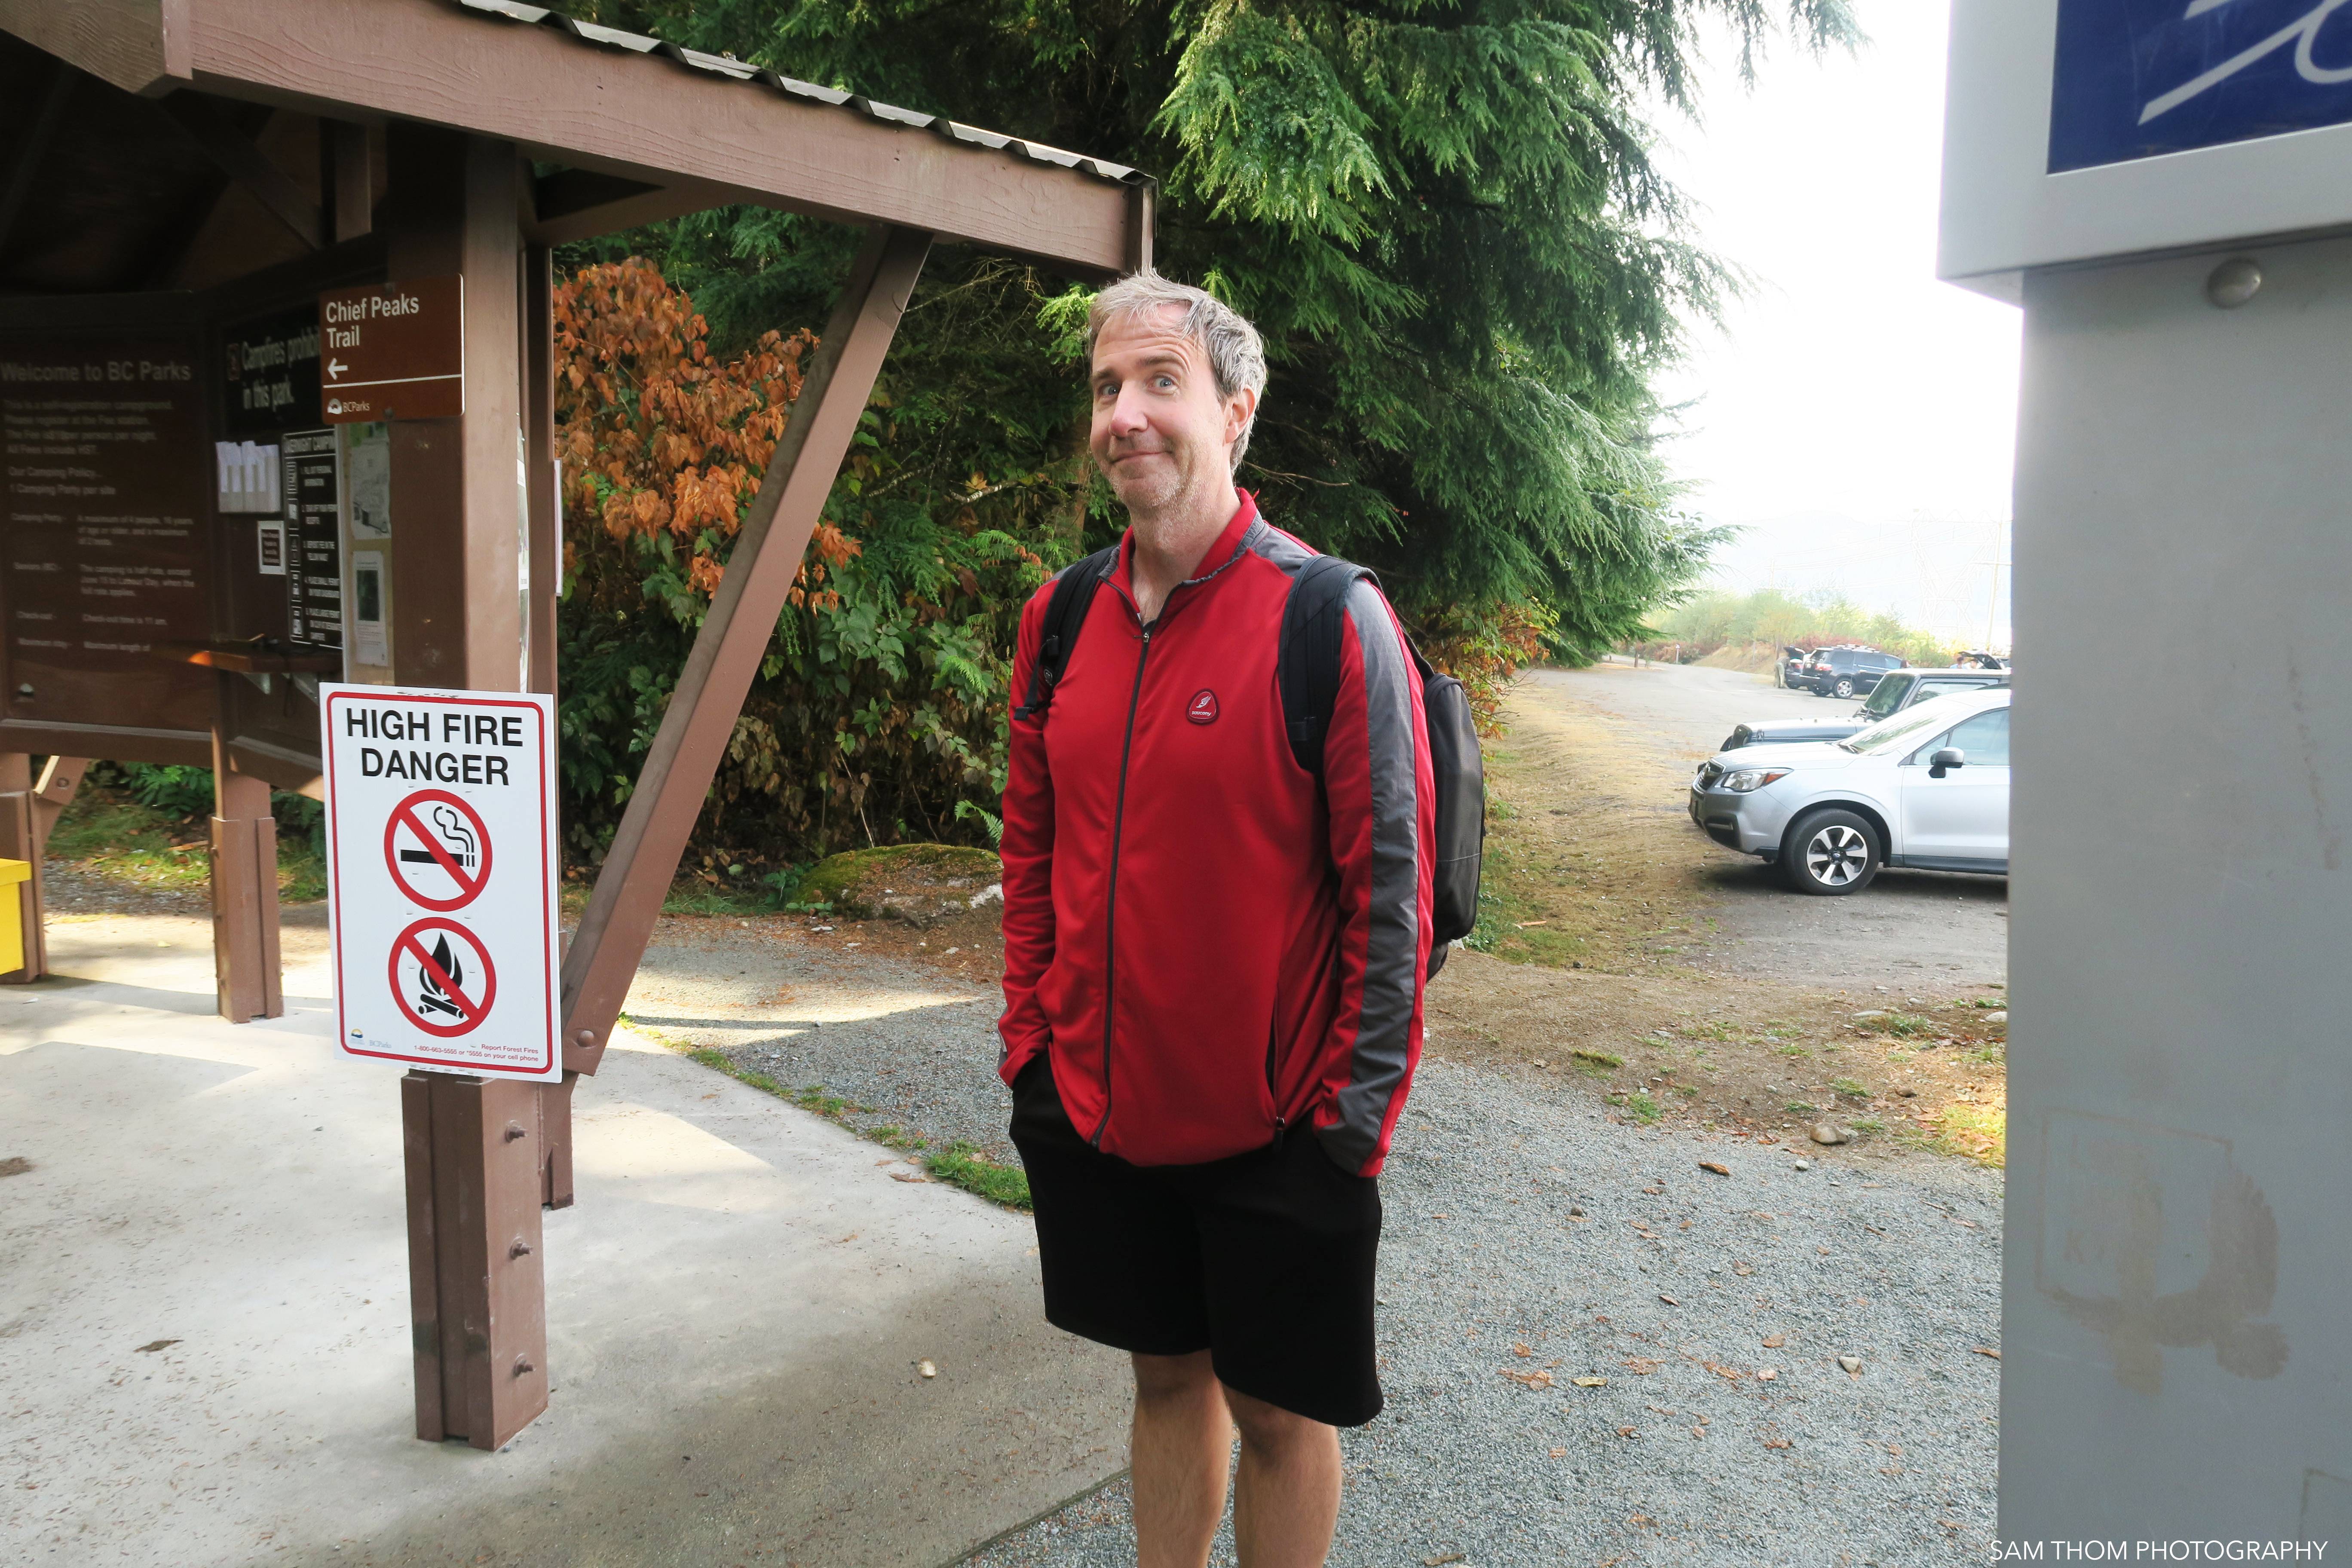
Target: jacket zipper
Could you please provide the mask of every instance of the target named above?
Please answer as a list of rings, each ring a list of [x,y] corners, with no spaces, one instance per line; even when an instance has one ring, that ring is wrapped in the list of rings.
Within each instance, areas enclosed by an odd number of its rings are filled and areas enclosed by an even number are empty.
[[[1134,729],[1145,665],[1157,620],[1141,627],[1141,642],[1127,719],[1116,800],[1107,903],[1105,1011],[1103,1044],[1104,1114],[1087,1142],[1098,1151],[1112,1112],[1111,1067],[1116,1001],[1116,897],[1123,826],[1124,800]]]
[[[1265,1065],[1265,1073],[1270,1100],[1275,1108],[1274,1121],[1275,1145],[1277,1149],[1281,1146],[1286,1133],[1286,1123],[1279,1110],[1279,1095],[1277,1080],[1277,1041],[1276,1026],[1270,1022]]]

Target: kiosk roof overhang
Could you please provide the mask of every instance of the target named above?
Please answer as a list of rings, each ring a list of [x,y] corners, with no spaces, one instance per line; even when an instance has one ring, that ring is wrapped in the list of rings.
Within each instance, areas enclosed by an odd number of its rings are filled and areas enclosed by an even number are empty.
[[[1101,279],[1149,264],[1154,183],[1131,169],[888,106],[510,0],[0,0],[0,27],[127,91],[157,98],[183,88],[344,120],[407,120],[512,142],[530,157],[609,178],[544,194],[531,237],[551,243],[734,203],[756,203],[844,222],[889,224],[1038,261],[1078,277]]]

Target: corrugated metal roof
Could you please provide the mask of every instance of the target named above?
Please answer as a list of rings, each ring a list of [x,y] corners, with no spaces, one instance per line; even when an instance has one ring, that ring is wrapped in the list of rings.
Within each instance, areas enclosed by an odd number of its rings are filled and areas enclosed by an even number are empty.
[[[506,0],[454,0],[457,5],[471,12],[501,17],[515,23],[553,27],[585,44],[666,58],[686,68],[757,84],[794,98],[820,103],[912,130],[927,131],[955,142],[1078,171],[1107,181],[1132,185],[1150,178],[1133,168],[914,111],[783,76],[725,56],[688,49],[656,38],[578,20],[553,9]]]

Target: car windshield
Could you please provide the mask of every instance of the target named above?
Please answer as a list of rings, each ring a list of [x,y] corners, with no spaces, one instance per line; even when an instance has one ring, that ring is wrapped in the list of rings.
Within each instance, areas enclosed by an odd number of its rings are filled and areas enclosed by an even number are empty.
[[[1909,688],[1914,678],[1895,674],[1882,681],[1874,690],[1864,708],[1864,714],[1873,721],[1882,719],[1900,706],[1904,695]]]
[[[1938,698],[1917,705],[1894,717],[1878,721],[1836,745],[1853,753],[1873,754],[1896,750],[1943,727],[1949,727],[1976,710],[1982,699],[1977,692]]]

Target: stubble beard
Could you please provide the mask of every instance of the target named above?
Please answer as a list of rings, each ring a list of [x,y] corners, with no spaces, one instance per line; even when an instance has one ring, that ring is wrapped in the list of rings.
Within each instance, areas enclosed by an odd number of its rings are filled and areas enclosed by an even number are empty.
[[[1128,510],[1139,535],[1156,548],[1176,548],[1192,529],[1195,511],[1217,511],[1220,523],[1230,510],[1230,495],[1223,490],[1195,498],[1200,489],[1201,468],[1171,452],[1171,462],[1165,466],[1124,470],[1112,479],[1114,493]],[[1208,455],[1211,465],[1223,471],[1213,454]]]

